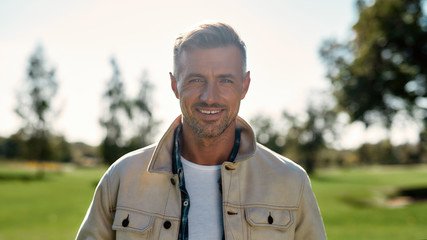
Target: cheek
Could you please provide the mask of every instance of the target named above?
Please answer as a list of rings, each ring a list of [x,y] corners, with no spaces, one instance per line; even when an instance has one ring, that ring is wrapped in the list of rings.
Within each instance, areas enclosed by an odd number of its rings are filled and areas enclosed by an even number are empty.
[[[182,111],[190,111],[191,106],[194,101],[194,95],[193,95],[187,91],[182,91],[184,92],[180,92],[180,97],[179,99]]]
[[[235,104],[239,104],[241,100],[244,96],[244,95],[241,90],[240,92],[238,89],[235,89],[228,91],[228,93],[224,95],[229,102]]]

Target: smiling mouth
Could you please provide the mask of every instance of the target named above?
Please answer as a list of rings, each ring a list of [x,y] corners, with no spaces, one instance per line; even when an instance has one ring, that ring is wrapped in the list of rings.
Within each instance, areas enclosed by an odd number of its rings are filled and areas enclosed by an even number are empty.
[[[214,111],[204,110],[199,110],[200,112],[204,114],[211,115],[216,114],[220,112],[219,110]]]

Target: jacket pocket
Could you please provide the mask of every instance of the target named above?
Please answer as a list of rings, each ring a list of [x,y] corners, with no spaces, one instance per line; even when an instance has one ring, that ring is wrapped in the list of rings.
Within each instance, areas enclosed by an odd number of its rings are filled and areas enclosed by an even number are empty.
[[[284,210],[273,209],[263,208],[245,208],[245,217],[248,224],[248,233],[249,239],[288,239],[289,234],[288,230],[293,223],[293,215],[292,211],[284,209]]]
[[[154,221],[152,216],[146,215],[145,214],[133,211],[121,209],[117,209],[115,215],[113,224],[112,229],[116,231],[116,239],[150,239],[151,230],[153,226]]]

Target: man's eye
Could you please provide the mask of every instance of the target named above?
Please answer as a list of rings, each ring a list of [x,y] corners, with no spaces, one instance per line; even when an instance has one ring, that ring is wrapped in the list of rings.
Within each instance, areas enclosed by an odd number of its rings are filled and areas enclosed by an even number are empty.
[[[222,79],[221,82],[226,83],[232,83],[234,82],[230,79]]]
[[[199,78],[194,78],[196,79],[190,79],[189,82],[192,83],[197,83],[203,81]]]

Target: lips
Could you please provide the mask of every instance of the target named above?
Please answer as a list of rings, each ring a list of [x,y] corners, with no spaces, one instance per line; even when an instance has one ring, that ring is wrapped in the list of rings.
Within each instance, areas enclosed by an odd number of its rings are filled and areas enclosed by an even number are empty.
[[[194,109],[198,112],[204,117],[207,117],[211,119],[214,117],[218,117],[226,108],[226,107],[227,106],[216,103],[212,104],[208,104],[204,102],[200,102],[200,103],[195,104]]]
[[[197,108],[197,112],[199,113],[201,118],[205,120],[209,120],[209,121],[217,119],[222,115],[223,111],[223,109],[211,109],[201,108]]]
[[[219,110],[211,111],[213,110],[202,110],[200,109],[199,111],[204,114],[206,114],[211,115],[216,114],[220,112]]]
[[[198,113],[200,120],[211,122],[219,120],[222,117],[225,110],[226,109],[219,106],[211,107],[213,106],[199,106],[194,109],[198,112]]]

